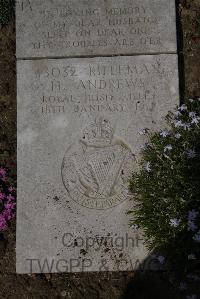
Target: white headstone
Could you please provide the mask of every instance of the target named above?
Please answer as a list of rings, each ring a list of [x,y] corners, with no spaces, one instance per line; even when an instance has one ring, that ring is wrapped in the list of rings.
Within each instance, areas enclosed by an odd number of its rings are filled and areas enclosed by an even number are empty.
[[[134,206],[128,191],[128,180],[131,174],[137,167],[137,161],[141,146],[146,139],[138,133],[142,128],[157,129],[162,125],[162,117],[179,102],[177,55],[148,55],[144,56],[95,58],[24,60],[17,62],[18,84],[18,197],[17,222],[17,273],[101,271],[116,271],[135,270],[138,265],[147,255],[140,232],[129,228],[129,216],[125,213]]]

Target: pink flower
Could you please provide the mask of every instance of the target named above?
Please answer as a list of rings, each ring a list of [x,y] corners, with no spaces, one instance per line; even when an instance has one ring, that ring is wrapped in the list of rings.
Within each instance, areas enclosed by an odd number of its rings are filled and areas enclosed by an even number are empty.
[[[10,186],[6,183],[5,186],[7,188],[6,193],[6,194],[2,191],[0,191],[0,200],[1,204],[0,219],[0,232],[5,230],[8,228],[9,222],[9,221],[15,217],[15,213],[16,205],[15,200],[16,202],[15,194],[14,196],[13,191],[15,191],[14,187]],[[1,167],[0,170],[0,179],[1,183],[2,181],[6,182],[7,178],[7,170]],[[7,191],[8,192],[10,193],[7,194]]]
[[[5,209],[2,214],[2,217],[3,215],[6,220],[10,220],[11,219],[12,211],[8,209]]]
[[[0,175],[1,177],[5,177],[6,175],[6,170],[4,168],[0,168]]]
[[[4,216],[0,214],[0,231],[2,231],[6,229],[7,227],[7,222],[5,218],[3,217]]]
[[[7,199],[9,203],[14,201],[15,199],[16,198],[12,195],[10,193],[7,197]]]
[[[5,196],[5,193],[4,195],[1,191],[0,194],[0,200],[4,200]]]
[[[11,187],[8,188],[8,191],[11,193],[16,190],[15,189],[15,188],[11,186]]]
[[[5,209],[7,210],[11,210],[15,208],[15,203],[8,203],[6,204],[5,205]]]
[[[6,182],[7,178],[6,176],[4,177],[0,177],[0,179],[4,182]]]
[[[4,168],[0,168],[0,178],[2,181],[6,181],[6,174],[7,174],[5,169]]]

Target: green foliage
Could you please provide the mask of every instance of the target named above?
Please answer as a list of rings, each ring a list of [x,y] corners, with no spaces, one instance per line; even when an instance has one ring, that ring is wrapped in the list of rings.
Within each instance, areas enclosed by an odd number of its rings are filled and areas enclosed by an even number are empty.
[[[196,257],[200,257],[200,116],[200,99],[190,99],[175,112],[174,114],[170,112],[166,117],[167,129],[154,133],[148,133],[149,131],[145,129],[149,141],[141,155],[140,171],[134,173],[130,182],[130,188],[133,194],[133,199],[136,203],[136,209],[130,212],[132,219],[131,224],[135,224],[143,229],[147,245],[151,249],[161,249],[168,253],[168,257],[177,260],[184,260],[183,266],[187,266],[188,256],[192,254]]]
[[[1,25],[5,25],[9,23],[10,19],[14,16],[15,0],[0,0],[0,23]]]

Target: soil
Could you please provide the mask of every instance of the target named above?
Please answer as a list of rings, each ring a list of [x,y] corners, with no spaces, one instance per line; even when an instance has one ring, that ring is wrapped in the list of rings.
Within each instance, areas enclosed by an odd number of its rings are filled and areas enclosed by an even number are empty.
[[[71,274],[21,275],[15,275],[15,220],[10,227],[5,233],[0,233],[0,298],[59,298],[80,299],[84,298],[89,299],[125,299],[134,298],[138,299],[161,298],[179,298],[177,291],[167,279],[164,274],[158,273],[135,273],[131,272],[117,273],[93,273]],[[15,30],[14,19],[8,25],[0,28],[0,151],[5,151],[5,156],[0,163],[5,165],[14,170],[13,178],[16,179],[16,70],[15,47]],[[200,97],[200,0],[181,0],[177,7],[178,15],[178,32],[180,79],[180,88],[182,100],[186,97]]]

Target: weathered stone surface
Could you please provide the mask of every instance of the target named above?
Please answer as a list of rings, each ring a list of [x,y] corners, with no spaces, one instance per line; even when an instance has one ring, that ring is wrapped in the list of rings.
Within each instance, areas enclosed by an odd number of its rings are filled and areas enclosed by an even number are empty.
[[[145,137],[137,133],[145,127],[153,129],[162,127],[162,117],[178,103],[178,76],[176,55],[153,55],[148,56],[72,59],[28,60],[18,61],[18,200],[17,235],[17,273],[36,272],[60,272],[134,270],[139,261],[143,260],[147,253],[142,242],[140,232],[129,228],[129,218],[126,213],[132,206],[128,192],[128,177],[135,168],[141,145],[145,142]],[[46,260],[51,268],[43,267]]]
[[[176,44],[175,5],[175,0],[114,0],[70,0],[19,0],[16,5],[17,21],[17,58],[45,57],[65,57],[103,55],[121,54],[176,53],[177,48]]]

